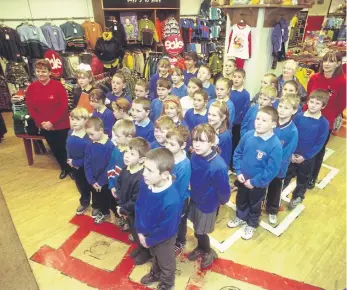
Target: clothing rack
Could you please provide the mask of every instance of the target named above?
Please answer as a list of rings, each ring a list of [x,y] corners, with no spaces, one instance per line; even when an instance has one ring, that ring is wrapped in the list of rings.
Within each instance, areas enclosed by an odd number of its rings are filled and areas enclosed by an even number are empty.
[[[50,20],[48,21],[61,20],[77,20],[90,19],[94,17],[63,17],[51,18],[47,17],[45,18],[1,18],[0,20],[1,22],[8,21],[45,21]]]

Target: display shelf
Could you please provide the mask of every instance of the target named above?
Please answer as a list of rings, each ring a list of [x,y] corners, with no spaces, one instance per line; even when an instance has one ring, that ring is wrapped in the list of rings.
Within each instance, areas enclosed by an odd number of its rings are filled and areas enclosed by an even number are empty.
[[[274,8],[293,9],[299,9],[310,8],[313,6],[305,5],[288,5],[270,4],[259,4],[257,5],[224,5],[216,6],[216,8],[225,9],[230,9],[249,8]]]

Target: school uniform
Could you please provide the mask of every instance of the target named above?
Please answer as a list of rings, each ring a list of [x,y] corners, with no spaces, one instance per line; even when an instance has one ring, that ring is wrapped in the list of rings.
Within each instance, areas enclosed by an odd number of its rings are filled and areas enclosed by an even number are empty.
[[[233,147],[232,158],[233,160],[234,151],[236,148],[241,138],[241,124],[244,117],[250,107],[250,96],[247,90],[246,90],[242,87],[236,90],[233,87],[230,93],[230,98],[234,105],[235,111],[235,116],[232,130],[233,140]]]
[[[292,155],[297,147],[298,139],[298,132],[294,123],[291,119],[290,121],[274,129],[274,132],[282,144],[282,148],[283,152],[281,165],[280,170],[277,176],[270,182],[266,198],[266,209],[269,214],[277,214],[279,209],[284,178],[285,178]]]
[[[272,132],[271,132],[265,136],[259,137],[255,131],[251,130],[244,135],[236,149],[235,149],[233,165],[237,175],[243,174],[245,181],[249,179],[251,184],[255,188],[251,189],[246,188],[243,184],[237,181],[238,191],[236,198],[236,205],[237,207],[236,216],[240,219],[247,222],[248,226],[255,228],[259,226],[259,219],[261,212],[261,204],[264,199],[266,193],[266,189],[269,184],[277,175],[280,169],[282,158],[282,146],[277,136]]]
[[[290,163],[284,183],[284,188],[288,185],[293,177],[297,176],[297,184],[292,195],[294,199],[298,197],[304,199],[306,190],[307,190],[309,181],[311,180],[313,167],[314,167],[315,157],[323,147],[329,134],[329,123],[325,117],[320,114],[318,117],[312,117],[307,110],[306,112],[297,114],[293,120],[298,130],[298,141],[296,149],[294,153],[303,156],[305,160],[301,164]]]
[[[114,94],[112,91],[110,93],[109,91],[106,95],[105,105],[108,105],[120,98],[124,98],[128,100],[130,103],[131,105],[132,101],[131,98],[124,92],[119,95]]]
[[[155,140],[154,135],[154,125],[150,120],[149,118],[144,120],[140,123],[136,122],[134,122],[136,130],[136,137],[141,137],[145,139],[146,141],[150,143],[154,141]]]
[[[221,102],[221,101],[226,103],[227,107],[229,111],[229,128],[232,129],[233,127],[234,122],[235,118],[235,108],[233,102],[228,98],[227,98],[223,100],[217,99],[212,99],[208,101],[208,103],[207,108],[209,109],[212,103],[216,102],[217,101]]]
[[[279,101],[281,100],[277,99],[276,99],[273,104],[272,106],[277,110],[278,109]],[[295,115],[302,112],[302,106],[299,104],[297,111]]]
[[[117,146],[119,145],[115,146],[112,152],[107,168],[107,173],[109,189],[115,188],[121,172],[124,167],[125,167],[124,160],[124,153],[128,146]]]
[[[173,286],[175,281],[176,259],[174,248],[181,212],[181,204],[180,197],[171,180],[166,187],[158,189],[149,187],[143,182],[140,183],[140,190],[135,205],[135,227],[138,234],[144,234],[146,243],[150,247],[150,251],[153,257],[152,271],[153,275],[159,279],[163,283],[169,286]]]
[[[106,107],[100,111],[96,110],[93,111],[92,117],[96,117],[100,118],[103,122],[104,126],[104,132],[110,137],[108,138],[112,138],[112,128],[116,121],[112,111]]]
[[[159,74],[157,73],[150,78],[149,87],[149,100],[151,100],[151,101],[157,98],[158,98],[157,91],[157,83],[160,78]],[[171,75],[169,75],[165,78],[168,79],[171,83]]]
[[[173,183],[177,190],[180,196],[181,203],[182,209],[179,227],[176,241],[182,244],[186,244],[187,222],[187,218],[189,202],[189,198],[190,194],[189,187],[191,176],[191,165],[190,161],[185,154],[181,159],[175,159],[175,164],[172,171],[172,175],[176,178]]]
[[[209,100],[210,99],[215,98],[216,94],[215,93],[215,86],[213,84],[209,83],[208,86],[204,87],[206,86],[203,86],[203,89],[207,92]]]
[[[241,123],[241,132],[240,130],[241,139],[248,131],[256,129],[255,128],[255,122],[257,114],[259,111],[259,105],[257,104],[253,105],[255,106],[251,106],[245,115]]]
[[[179,87],[172,87],[171,91],[171,95],[177,96],[177,97],[181,98],[188,95],[187,87],[183,82],[182,85]]]
[[[165,148],[165,146],[160,144],[156,139],[155,142],[154,140],[151,144],[150,142],[150,146],[151,150],[158,148]]]
[[[150,111],[150,119],[153,123],[161,116],[163,108],[163,101],[158,98],[156,98],[151,102]]]
[[[201,112],[196,112],[194,108],[187,110],[184,119],[187,124],[188,128],[190,132],[197,126],[201,124],[205,124],[208,123],[208,118],[207,109]]]
[[[91,189],[92,193],[95,198],[95,203],[93,207],[95,209],[99,209],[103,215],[109,215],[110,204],[111,192],[108,188],[108,184],[107,169],[110,158],[111,158],[114,147],[114,145],[108,138],[104,138],[97,142],[93,142],[87,145],[86,150],[84,163],[85,173],[87,180],[90,185],[97,183],[102,187],[101,192],[97,192],[92,186]]]
[[[197,67],[194,73],[189,72],[186,70],[183,71],[184,75],[184,81],[185,85],[189,86],[188,85],[188,84],[191,78],[197,78],[198,71]]]
[[[80,199],[80,205],[85,206],[89,206],[90,202],[90,186],[86,178],[84,170],[84,163],[85,153],[86,147],[91,141],[85,131],[79,134],[75,133],[73,130],[69,130],[66,145],[67,155],[67,159],[72,159],[73,168],[71,169],[73,174],[76,186],[81,196]]]
[[[224,132],[220,133],[217,134],[218,138],[218,146],[220,149],[221,150],[220,155],[223,159],[227,165],[229,165],[231,160],[232,148],[232,134],[230,130],[225,130]]]

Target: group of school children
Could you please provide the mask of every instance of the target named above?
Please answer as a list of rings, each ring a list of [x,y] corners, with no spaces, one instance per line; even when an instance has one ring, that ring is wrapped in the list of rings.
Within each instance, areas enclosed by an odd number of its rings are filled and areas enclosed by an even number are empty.
[[[229,178],[229,169],[236,173],[236,217],[226,225],[232,228],[245,225],[242,237],[247,240],[251,238],[259,224],[262,203],[266,197],[266,209],[271,224],[276,224],[282,190],[295,175],[298,181],[288,208],[293,209],[303,201],[308,184],[314,156],[320,151],[327,137],[329,128],[327,120],[321,115],[321,109],[328,103],[329,93],[323,90],[315,90],[308,98],[308,110],[301,112],[295,81],[285,82],[280,100],[275,85],[276,76],[269,74],[265,75],[255,103],[251,106],[249,93],[243,88],[245,73],[243,69],[236,69],[234,60],[228,60],[225,64],[225,76],[210,84],[211,70],[208,66],[195,67],[187,65],[187,71],[183,72],[178,68],[170,69],[170,62],[163,58],[158,64],[158,73],[153,76],[149,83],[142,79],[137,82],[135,89],[136,99],[130,100],[125,93],[125,79],[119,72],[114,75],[112,81],[112,92],[106,95],[101,90],[92,88],[90,72],[86,71],[79,72],[79,83],[84,91],[88,91],[92,111],[91,117],[86,108],[78,107],[71,112],[71,128],[67,142],[68,162],[74,172],[73,176],[81,196],[77,214],[83,214],[91,204],[93,217],[96,224],[100,224],[110,217],[110,210],[115,214],[117,226],[130,233],[129,238],[139,246],[130,254],[138,266],[152,259],[152,267],[149,273],[140,282],[146,285],[159,281],[158,289],[173,289],[175,280],[176,254],[182,251],[186,242],[187,218],[193,223],[197,246],[187,257],[192,261],[201,258],[201,268],[209,267],[218,256],[211,247],[208,234],[213,232],[219,208],[229,201],[231,193]]]

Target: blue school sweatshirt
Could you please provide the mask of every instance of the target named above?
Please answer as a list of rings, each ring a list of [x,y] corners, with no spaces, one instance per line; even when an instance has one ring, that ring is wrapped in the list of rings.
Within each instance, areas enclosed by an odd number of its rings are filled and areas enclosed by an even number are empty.
[[[249,92],[244,89],[240,92],[236,90],[232,90],[230,94],[230,98],[234,105],[235,111],[235,117],[234,124],[241,124],[242,121],[250,106],[250,97]]]
[[[98,142],[94,142],[87,145],[86,149],[84,167],[86,176],[88,183],[92,185],[97,182],[100,186],[108,185],[107,169],[114,147],[115,147],[113,143],[108,139],[104,145]]]
[[[246,133],[251,130],[254,130],[255,128],[255,122],[257,114],[259,110],[259,105],[257,104],[255,105],[250,107],[243,119],[241,123],[241,137]]]
[[[303,156],[306,160],[314,157],[322,148],[328,136],[329,132],[329,123],[326,118],[322,116],[318,119],[313,118],[305,116],[303,112],[296,115],[293,120],[297,128],[298,132],[298,144],[295,153]]]
[[[151,100],[151,101],[157,98],[158,98],[157,91],[157,83],[159,79],[160,78],[158,73],[156,73],[150,78],[149,87],[149,100]],[[171,75],[168,75],[167,79],[171,82]]]
[[[193,73],[187,72],[185,69],[183,73],[184,73],[184,81],[185,85],[189,86],[188,85],[189,81],[191,78],[197,78],[198,70],[198,68],[195,73]]]
[[[150,108],[150,120],[154,123],[161,115],[163,107],[163,103],[159,98],[155,98],[157,99],[152,100]]]
[[[221,151],[220,155],[223,159],[227,165],[229,165],[231,160],[232,152],[232,135],[231,130],[226,130],[222,133],[218,134],[218,140],[219,138],[218,147],[219,147]]]
[[[191,170],[192,174],[190,183],[191,187],[191,199],[196,205],[198,209],[204,213],[211,213],[217,210],[220,205],[227,203],[230,197],[230,189],[228,173],[228,167],[222,157],[214,150],[212,153],[204,157],[193,153],[191,157]]]
[[[210,99],[215,98],[215,86],[213,84],[209,84],[209,86],[207,87],[203,87],[203,88],[208,94],[208,98]]]
[[[127,99],[130,103],[131,105],[132,101],[131,98],[127,95],[124,93],[123,93],[119,96],[115,95],[112,91],[106,94],[106,99],[108,100],[107,104],[111,104],[112,102],[117,100],[117,99],[122,97]]]
[[[206,111],[205,115],[202,115],[198,113],[194,113],[194,108],[188,110],[187,111],[184,118],[187,124],[189,131],[192,131],[197,125],[202,124],[208,123],[208,111]]]
[[[161,145],[161,143],[160,145],[156,139],[155,141],[151,142],[150,145],[150,149],[152,150],[158,148],[162,148],[166,147]]]
[[[282,146],[278,138],[275,134],[269,135],[272,136],[264,139],[255,135],[255,130],[250,130],[241,139],[239,145],[236,147],[233,158],[234,168],[237,175],[243,174],[246,180],[250,179],[251,184],[255,187],[266,188],[271,181],[278,175],[282,160]]]
[[[172,87],[171,91],[171,95],[177,96],[177,97],[181,98],[188,95],[187,87],[183,82],[181,86],[182,87],[176,88],[177,87]]]
[[[279,101],[280,100],[276,99],[273,104],[272,106],[277,110],[278,109]],[[299,104],[297,112],[294,116],[297,114],[302,112],[302,106],[300,105]]]
[[[136,232],[143,234],[146,238],[146,243],[150,248],[164,241],[169,239],[177,234],[182,209],[180,197],[174,185],[172,184],[166,189],[160,192],[153,192],[142,180],[140,183],[140,188],[135,205],[135,224]]]
[[[155,141],[154,134],[154,126],[152,122],[148,119],[148,123],[144,126],[143,125],[139,125],[135,123],[136,133],[136,137],[141,137],[145,139],[148,143]]]
[[[118,179],[122,170],[125,166],[124,161],[124,150],[122,153],[117,146],[115,146],[112,152],[107,168],[107,175],[108,179],[109,189],[115,188]]]
[[[298,141],[298,131],[293,121],[291,119],[290,121],[286,123],[275,128],[274,131],[275,135],[277,136],[281,143],[283,152],[281,166],[280,170],[277,176],[279,178],[285,178],[291,159],[292,154],[294,154]]]
[[[229,98],[226,103],[227,106],[229,111],[229,128],[232,129],[232,127],[235,122],[235,108],[233,103]],[[207,107],[209,109],[212,103],[213,103],[218,100],[216,99],[213,99],[209,100]]]
[[[102,113],[95,110],[93,112],[92,117],[96,117],[100,118],[103,122],[104,126],[104,132],[110,137],[108,138],[112,138],[112,128],[115,123],[116,120],[114,116],[112,111],[110,109],[106,108],[104,112]]]
[[[67,159],[72,159],[72,166],[80,168],[78,167],[84,166],[84,160],[86,147],[91,141],[88,136],[88,134],[85,134],[82,138],[78,136],[72,135],[73,131],[74,130],[69,130],[68,135],[67,142],[66,140]]]
[[[190,160],[186,157],[182,160],[176,163],[176,161],[172,171],[172,175],[175,176],[175,181],[174,179],[173,183],[176,188],[178,193],[179,193],[181,202],[183,206],[184,201],[190,196],[189,187],[191,176],[191,165]]]

